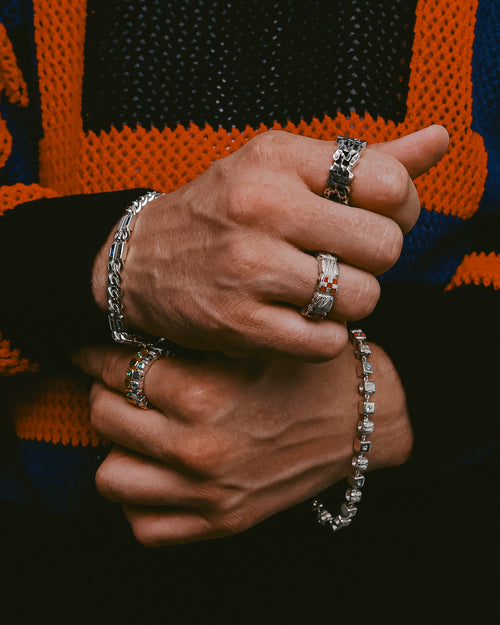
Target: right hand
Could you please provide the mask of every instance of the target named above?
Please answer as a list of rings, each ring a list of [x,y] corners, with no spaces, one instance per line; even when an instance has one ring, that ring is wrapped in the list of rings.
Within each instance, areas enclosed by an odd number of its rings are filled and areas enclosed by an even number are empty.
[[[202,354],[193,359],[173,357],[156,361],[147,372],[143,391],[157,409],[143,410],[130,404],[124,396],[124,377],[130,358],[130,349],[122,347],[84,349],[74,355],[74,361],[87,373],[97,378],[91,393],[91,420],[94,428],[115,446],[98,470],[97,485],[103,495],[122,505],[138,540],[146,545],[157,546],[219,537],[240,532],[273,515],[309,498],[352,472],[353,441],[356,436],[360,400],[356,372],[359,362],[354,356],[352,345],[347,345],[339,356],[327,363],[312,364],[277,356],[229,359],[217,354]],[[370,438],[373,446],[368,455],[370,469],[401,464],[408,458],[413,441],[404,391],[392,362],[382,349],[372,344],[372,361],[376,369],[375,430]]]
[[[362,319],[374,309],[379,297],[379,284],[374,276],[387,270],[399,259],[403,233],[411,228],[418,218],[420,205],[412,179],[433,166],[442,156],[448,145],[447,131],[439,126],[433,126],[389,143],[370,145],[363,153],[354,171],[350,207],[335,203],[322,197],[336,144],[279,131],[270,131],[257,136],[236,152],[214,163],[207,171],[187,185],[148,204],[140,214],[128,246],[128,256],[122,276],[123,304],[128,326],[197,349],[216,350],[230,356],[243,355],[255,350],[269,350],[311,361],[327,360],[339,354],[348,340],[344,321]],[[320,322],[301,317],[299,310],[311,300],[319,271],[314,251],[329,251],[341,259],[338,294],[329,318]],[[97,256],[94,268],[94,296],[103,309],[106,304],[106,266],[112,234]]]

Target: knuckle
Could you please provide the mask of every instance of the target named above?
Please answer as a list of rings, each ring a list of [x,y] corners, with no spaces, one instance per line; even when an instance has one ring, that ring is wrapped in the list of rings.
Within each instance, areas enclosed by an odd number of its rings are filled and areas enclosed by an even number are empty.
[[[257,162],[266,166],[275,161],[276,155],[276,150],[280,149],[283,145],[283,136],[287,133],[273,130],[261,133],[252,138],[246,145],[245,148],[246,155]]]
[[[315,363],[320,363],[329,361],[337,357],[344,349],[348,341],[348,337],[347,330],[344,324],[339,323],[332,321],[322,321],[321,334],[318,333],[318,326],[314,323],[310,323],[310,334],[306,337],[306,341],[304,344],[308,345],[311,349],[310,353],[306,354],[302,359],[308,362]],[[325,334],[329,329],[329,335]]]
[[[179,415],[182,421],[190,426],[195,426],[200,434],[203,434],[203,428],[210,424],[219,416],[223,406],[223,395],[215,380],[210,379],[197,378],[196,371],[186,374],[184,379],[185,383],[182,387],[178,387],[176,391],[172,390],[171,406]],[[192,432],[188,432],[189,440],[194,437]],[[185,392],[187,387],[190,392]]]
[[[198,432],[195,434],[191,433],[188,440],[176,454],[178,461],[190,472],[207,477],[212,477],[218,475],[221,471],[226,459],[227,453],[225,446],[217,435],[206,431],[202,433]]]
[[[245,515],[241,510],[235,511],[233,511],[215,515],[210,518],[210,524],[213,529],[214,535],[220,537],[234,535],[242,532],[251,527],[254,523],[253,518],[249,515]]]
[[[139,513],[135,513],[132,517],[130,514],[128,516],[131,528],[135,538],[140,545],[149,548],[156,548],[164,546],[167,542],[160,529],[161,525],[156,522],[147,515],[143,515]]]
[[[123,362],[122,364],[123,353],[119,352],[113,350],[107,353],[103,359],[102,368],[102,379],[106,385],[113,387],[113,382],[116,378],[116,372],[123,370]]]
[[[249,141],[240,152],[242,156],[248,157],[250,166],[264,168],[271,172],[275,172],[294,171],[296,166],[295,157],[295,147],[298,141],[304,141],[304,138],[290,132],[277,130],[271,130],[259,134]]]
[[[379,199],[384,205],[391,206],[400,206],[405,202],[408,196],[411,181],[405,167],[395,158],[387,161],[384,165],[380,165],[380,169],[377,178],[377,192]]]
[[[380,273],[386,271],[396,263],[400,256],[403,244],[403,233],[397,223],[388,218],[384,220],[384,224],[378,233],[375,244],[374,261]]]
[[[138,525],[134,523],[131,526],[134,536],[137,542],[142,546],[148,548],[155,548],[162,547],[165,542],[155,533],[150,532],[147,527],[142,524]]]
[[[115,469],[114,467],[115,463],[111,457],[108,457],[100,466],[97,471],[95,479],[96,486],[99,493],[111,501],[120,501],[120,494],[115,477]]]
[[[267,275],[268,271],[268,261],[265,254],[262,253],[253,242],[247,238],[238,241],[228,246],[228,253],[229,269],[234,283],[233,288],[235,287],[247,292],[250,286],[254,285],[260,281],[262,274]]]
[[[231,185],[227,195],[227,209],[228,215],[235,223],[245,223],[253,221],[255,217],[255,209],[258,204],[256,196],[257,192],[257,187],[247,182],[240,180],[238,184]]]
[[[365,273],[362,281],[355,293],[352,296],[351,303],[354,315],[352,318],[358,320],[367,317],[375,308],[380,296],[380,286],[378,280],[373,276],[371,274]]]
[[[89,398],[90,408],[90,421],[92,426],[96,431],[97,433],[101,434],[105,433],[106,427],[107,403],[107,391],[97,384],[94,384]]]

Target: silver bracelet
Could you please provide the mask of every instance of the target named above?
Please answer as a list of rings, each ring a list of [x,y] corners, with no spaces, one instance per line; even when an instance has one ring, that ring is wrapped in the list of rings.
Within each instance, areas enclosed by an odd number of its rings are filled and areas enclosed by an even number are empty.
[[[369,437],[374,432],[374,424],[372,420],[376,405],[371,396],[375,393],[375,384],[370,378],[374,371],[372,363],[368,361],[371,351],[370,347],[366,342],[366,336],[361,329],[350,330],[349,337],[354,346],[354,354],[361,362],[357,373],[362,380],[358,390],[363,397],[359,409],[360,418],[357,427],[358,435],[354,442],[355,455],[352,459],[353,472],[348,479],[349,488],[345,491],[345,501],[342,503],[340,513],[334,516],[328,511],[317,496],[312,501],[313,510],[317,513],[317,522],[324,526],[329,526],[333,533],[348,526],[357,512],[357,505],[361,499],[361,489],[365,483],[364,473],[368,467],[368,460],[365,455],[370,451],[371,445]]]
[[[151,338],[131,334],[127,332],[123,311],[121,283],[121,272],[123,268],[127,249],[126,245],[133,229],[134,217],[150,202],[163,195],[163,193],[152,191],[140,197],[127,207],[124,215],[118,224],[110,249],[108,266],[107,295],[108,320],[113,340],[118,343],[133,344],[139,344],[152,343]]]

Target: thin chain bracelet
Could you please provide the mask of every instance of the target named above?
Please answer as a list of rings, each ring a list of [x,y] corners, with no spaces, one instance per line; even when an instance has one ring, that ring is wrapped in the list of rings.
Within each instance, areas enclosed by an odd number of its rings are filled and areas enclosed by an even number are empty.
[[[358,374],[362,381],[358,389],[363,398],[359,408],[360,419],[357,426],[358,435],[354,442],[355,455],[352,459],[353,472],[348,479],[349,488],[345,491],[345,501],[342,503],[340,513],[334,517],[325,507],[319,498],[315,497],[312,502],[313,509],[317,514],[318,523],[324,526],[329,526],[333,533],[348,526],[357,512],[357,504],[361,499],[361,489],[365,483],[364,473],[368,467],[368,459],[364,456],[370,451],[371,443],[368,437],[374,432],[374,424],[372,420],[376,405],[371,396],[375,393],[375,384],[370,378],[374,371],[372,363],[368,361],[371,351],[370,347],[366,342],[366,336],[361,329],[350,330],[349,337],[354,346],[354,355],[361,361],[358,370]]]
[[[132,202],[127,208],[124,215],[118,224],[110,249],[108,266],[107,293],[108,320],[113,340],[118,343],[133,344],[143,344],[151,342],[151,337],[141,337],[127,332],[123,311],[121,283],[121,277],[120,273],[123,269],[127,249],[126,245],[133,230],[134,218],[142,209],[145,205],[164,194],[156,191],[151,191]]]

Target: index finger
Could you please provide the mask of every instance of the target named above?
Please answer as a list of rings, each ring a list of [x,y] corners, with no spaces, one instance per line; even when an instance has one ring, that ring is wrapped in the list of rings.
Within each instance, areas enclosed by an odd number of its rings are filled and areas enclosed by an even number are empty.
[[[216,357],[209,353],[201,353],[196,361],[183,358],[162,357],[155,361],[144,370],[143,389],[148,401],[162,409],[176,400],[178,394],[187,393],[207,358]],[[112,389],[124,395],[126,394],[125,384],[131,363],[136,360],[138,351],[130,347],[120,346],[94,346],[81,349],[72,354],[72,361],[87,374],[103,382]],[[211,368],[203,369],[209,373]]]
[[[398,223],[403,231],[409,230],[417,219],[420,207],[417,192],[411,180],[436,164],[446,151],[448,144],[448,134],[442,126],[431,126],[424,129],[389,142],[368,146],[362,153],[354,169],[355,174],[351,184],[351,205],[372,211],[391,218]],[[321,141],[313,138],[292,135],[286,132],[272,131],[264,141],[265,148],[257,149],[258,154],[267,153],[269,158],[262,157],[273,171],[283,176],[285,172],[290,172],[300,178],[304,189],[322,196],[325,189],[333,154],[337,147],[336,142]],[[318,210],[323,213],[323,209],[318,204]]]
[[[71,355],[73,362],[87,374],[103,382],[109,387],[123,394],[127,393],[126,384],[129,380],[127,375],[131,370],[131,365],[140,358],[140,348],[134,351],[133,347],[119,346],[108,347],[104,346],[94,346],[81,349]],[[160,358],[149,365],[141,373],[143,377],[141,381],[146,397],[153,403],[159,399],[160,395],[153,392],[158,384],[151,384],[151,376],[155,374],[158,369],[163,369],[164,359]],[[148,375],[146,380],[146,370]]]
[[[362,157],[356,165],[355,171],[361,167],[362,160],[370,153],[374,163],[381,162],[380,155],[393,157],[403,165],[411,179],[415,179],[436,164],[443,156],[448,148],[449,136],[445,128],[439,125],[432,125],[428,127],[387,142],[371,144],[362,152]],[[336,141],[325,141],[278,131],[273,131],[272,142],[285,142],[282,146],[286,152],[290,167],[294,168],[310,189],[319,195],[323,194],[328,176],[328,169],[337,146]],[[294,138],[290,141],[296,141],[295,149],[291,153],[290,145],[283,135]],[[357,206],[364,207],[361,194],[361,201],[354,202]],[[354,178],[353,183],[353,194],[357,185]],[[275,164],[282,167],[281,158]]]

